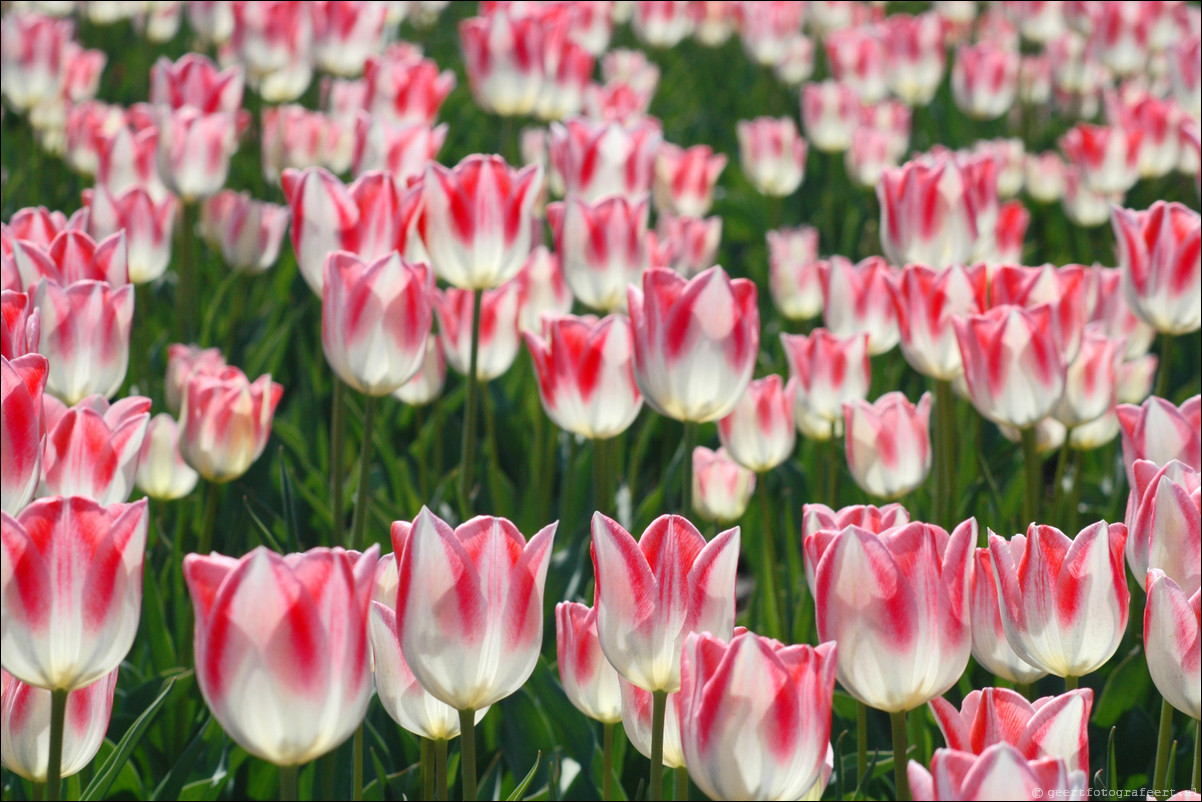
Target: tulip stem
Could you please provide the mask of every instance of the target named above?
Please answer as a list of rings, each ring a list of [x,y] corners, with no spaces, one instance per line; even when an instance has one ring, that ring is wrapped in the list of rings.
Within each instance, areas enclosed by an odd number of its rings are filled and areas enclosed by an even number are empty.
[[[775,530],[772,525],[771,508],[767,487],[767,473],[757,477],[757,491],[760,507],[760,529],[761,539],[757,564],[760,569],[760,581],[762,588],[763,620],[760,624],[762,628],[762,634],[772,638],[786,638],[781,629],[775,576],[777,565],[775,550]]]
[[[299,790],[298,783],[299,767],[295,765],[279,767],[279,797],[282,802],[296,802],[299,798]]]
[[[1195,723],[1195,750],[1192,773],[1192,788],[1196,791],[1202,788],[1202,724]]]
[[[613,748],[615,723],[607,722],[603,724],[603,769],[604,775],[602,779],[602,798],[604,802],[609,802],[614,799],[613,786]]]
[[[433,745],[434,757],[434,800],[447,800],[448,796],[447,779],[447,763],[448,741],[444,739],[435,740]]]
[[[653,802],[659,802],[663,795],[663,742],[668,691],[662,690],[652,691],[652,732],[649,782],[647,799]]]
[[[434,799],[433,740],[423,737],[420,740],[420,762],[423,787],[423,798],[429,800]]]
[[[60,791],[64,733],[66,709],[69,691],[65,689],[51,690],[50,738],[46,788],[46,798],[54,800],[63,798]]]
[[[475,709],[467,708],[459,711],[461,735],[461,775],[463,784],[462,797],[466,802],[474,802],[477,798],[476,756],[475,739]]]
[[[1065,682],[1065,688],[1066,692],[1077,690],[1079,686],[1079,677],[1075,676],[1067,676],[1064,678]]]
[[[352,742],[352,799],[356,802],[360,802],[363,798],[363,776],[364,754],[364,724],[361,722],[355,731]]]
[[[200,305],[197,287],[195,257],[195,247],[196,203],[183,201],[178,227],[176,231],[178,237],[177,246],[179,278],[176,295],[176,307],[180,310],[179,321],[182,343],[194,342],[197,335],[196,310]]]
[[[614,489],[614,482],[617,463],[615,446],[617,441],[613,438],[593,440],[594,458],[594,478],[595,504],[597,510],[608,516],[613,515]]]
[[[692,495],[693,487],[693,455],[697,438],[697,423],[693,421],[685,421],[683,435],[683,452],[681,468],[681,505],[680,514],[686,516],[692,515],[693,501]]]
[[[933,506],[935,523],[946,528],[951,526],[953,495],[953,471],[952,466],[954,446],[956,437],[955,424],[954,395],[950,381],[936,380],[935,385],[936,436],[938,440],[935,455],[936,461]]]
[[[343,457],[345,450],[345,391],[343,382],[339,378],[334,377],[331,418],[331,434],[330,471],[333,544],[342,544],[344,537],[344,484]]]
[[[906,711],[891,712],[893,755],[896,798],[901,802],[911,802],[912,796],[908,781],[906,760],[907,744]]]
[[[1062,527],[1065,531],[1069,531],[1065,521],[1063,507],[1066,502],[1066,494],[1063,487],[1070,449],[1069,444],[1069,436],[1072,432],[1070,427],[1066,432],[1064,442],[1059,449],[1053,483],[1053,499],[1049,518],[1053,524]]]
[[[1021,434],[1025,479],[1023,510],[1023,520],[1019,526],[1024,532],[1028,524],[1039,522],[1039,501],[1042,489],[1042,474],[1039,456],[1037,452],[1036,433],[1034,426],[1022,430]]]
[[[688,802],[689,798],[689,777],[687,768],[683,766],[679,766],[674,770],[675,790],[676,798],[677,802]]]
[[[837,508],[837,491],[839,455],[838,450],[838,443],[835,437],[831,437],[826,460],[825,491],[825,502],[833,509]]]
[[[857,788],[864,782],[868,767],[867,707],[864,703],[857,700],[856,705],[857,737]]]
[[[477,369],[481,314],[481,292],[477,289],[472,289],[472,329],[468,375],[466,377],[467,382],[463,431],[462,455],[459,473],[459,486],[460,518],[467,521],[471,509],[470,498],[473,482],[473,475],[476,447],[476,414],[478,389]]]
[[[350,549],[357,549],[361,548],[366,521],[366,510],[370,496],[369,487],[369,479],[372,450],[372,433],[375,409],[377,399],[373,396],[366,396],[364,409],[363,432],[363,441],[361,449],[358,482],[356,490],[356,500],[352,523]]]
[[[197,553],[201,555],[207,555],[211,552],[212,536],[217,516],[220,486],[213,482],[208,482],[205,491],[206,498],[204,515],[202,519],[201,530],[198,537]]]
[[[1174,337],[1168,334],[1162,334],[1155,396],[1166,398],[1169,391],[1169,383]]]
[[[45,791],[45,783],[34,781],[30,784],[32,785],[32,790],[31,794],[33,802],[43,802]]]
[[[1172,720],[1173,708],[1166,699],[1162,699],[1156,756],[1152,786],[1154,795],[1159,799],[1167,798],[1171,784],[1168,780],[1168,766],[1171,750]]]

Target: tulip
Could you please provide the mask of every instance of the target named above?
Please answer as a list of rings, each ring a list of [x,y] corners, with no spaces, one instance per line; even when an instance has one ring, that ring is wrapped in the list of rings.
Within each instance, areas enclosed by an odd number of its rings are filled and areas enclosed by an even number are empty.
[[[897,314],[890,292],[893,270],[881,257],[869,257],[854,265],[846,258],[836,256],[820,265],[824,299],[824,322],[832,335],[842,337],[863,331],[868,333],[869,354],[873,355],[890,351],[899,341]]]
[[[605,53],[601,60],[601,74],[606,83],[619,82],[626,83],[634,89],[649,96],[654,95],[660,76],[659,66],[642,51],[635,49],[618,49]]]
[[[853,134],[859,122],[860,103],[854,91],[845,84],[830,80],[818,83],[808,83],[803,85],[801,93],[802,119],[808,141],[817,149],[824,152],[838,152],[846,150],[851,145]]]
[[[410,179],[420,177],[425,173],[426,165],[436,157],[445,140],[447,132],[446,124],[435,126],[423,123],[405,123],[393,124],[360,111],[355,126],[352,170],[357,175],[373,170],[381,170],[390,173],[398,184],[404,186]]]
[[[924,482],[931,468],[931,454],[929,424],[931,397],[926,392],[916,407],[901,392],[890,392],[871,404],[859,398],[844,403],[845,447],[849,468],[858,486],[871,495],[889,499],[905,495]]]
[[[1039,154],[1027,154],[1024,163],[1024,183],[1031,198],[1040,203],[1051,203],[1060,199],[1065,191],[1064,179],[1065,165],[1059,154],[1053,151]]]
[[[0,31],[3,47],[0,62],[3,66],[0,92],[13,109],[20,113],[28,112],[40,104],[57,98],[61,95],[65,64],[74,27],[68,20],[59,20],[38,14],[6,13]]]
[[[826,38],[825,45],[828,63],[834,78],[850,87],[863,103],[870,104],[883,100],[887,94],[888,86],[885,45],[881,30],[873,26],[861,26],[831,32]]]
[[[50,279],[63,286],[86,280],[107,282],[115,288],[129,283],[127,238],[125,233],[119,230],[98,242],[82,230],[68,227],[58,233],[48,245],[43,247],[31,241],[13,238],[11,242],[11,258],[22,287],[12,288],[32,292],[42,279]]]
[[[952,266],[939,271],[922,265],[908,265],[899,273],[894,273],[889,285],[896,310],[902,354],[916,371],[940,381],[950,381],[963,375],[963,364],[952,321],[956,315],[978,315],[986,309],[987,272],[982,264],[972,267]]]
[[[1061,199],[1062,207],[1070,221],[1079,226],[1086,227],[1102,226],[1110,217],[1110,205],[1122,200],[1122,193],[1103,194],[1095,191],[1085,182],[1081,169],[1074,164],[1065,168],[1063,179],[1063,195]]]
[[[287,169],[303,170],[307,168],[321,166],[337,173],[345,172],[351,167],[354,154],[354,139],[352,133],[352,123],[345,122],[319,111],[313,111],[298,105],[288,104],[264,109],[261,116],[261,157],[264,179],[274,184],[280,183],[282,172]]]
[[[672,48],[692,32],[694,27],[688,3],[669,0],[638,0],[634,4],[634,12],[631,22],[632,31],[640,41],[656,48]]]
[[[806,320],[821,314],[823,302],[820,273],[818,267],[818,231],[810,226],[801,226],[793,229],[770,230],[767,234],[769,258],[769,287],[773,303],[779,313],[792,320]]]
[[[184,385],[180,419],[179,448],[184,460],[203,477],[213,482],[224,483],[242,476],[265,449],[270,432],[272,417],[284,389],[271,381],[270,375],[262,376],[252,382],[236,367],[226,367],[216,373],[193,371]]]
[[[553,253],[545,246],[541,245],[534,248],[513,282],[518,285],[520,297],[519,328],[522,332],[542,333],[543,329],[543,318],[548,315],[553,317],[570,314],[573,302],[573,296],[566,283],[559,256]]]
[[[196,620],[194,636],[198,684],[209,709],[231,738],[250,754],[280,766],[298,766],[327,753],[346,740],[361,723],[370,701],[372,688],[367,619],[379,546],[374,546],[362,555],[325,547],[283,557],[260,546],[238,560],[218,554],[187,554],[182,567],[193,602]]]
[[[128,363],[130,334],[134,304],[133,287],[128,285],[115,289],[105,282],[88,280],[75,282],[64,287],[52,280],[42,280],[35,290],[35,300],[41,320],[40,352],[50,360],[50,369],[46,383],[46,391],[71,405],[94,392],[111,398],[123,384]]]
[[[195,488],[199,475],[185,462],[180,454],[178,442],[178,425],[168,413],[161,413],[150,420],[143,441],[136,474],[136,486],[154,500],[168,501],[185,497]]]
[[[812,438],[828,440],[841,433],[843,421],[843,402],[866,397],[869,389],[871,370],[868,352],[868,336],[866,332],[839,339],[823,329],[817,329],[810,335],[779,335],[791,378],[798,381],[795,405],[795,418],[800,432]]]
[[[562,28],[549,23],[553,30],[546,34],[546,44],[543,51],[543,80],[541,90],[536,101],[534,113],[540,120],[560,120],[579,113],[583,107],[585,93],[593,74],[594,56],[574,39]]]
[[[222,0],[201,0],[187,4],[188,21],[192,29],[203,42],[214,44],[223,44],[229,39],[234,27],[233,4]]]
[[[401,644],[401,632],[398,628],[395,606],[399,584],[395,555],[403,554],[411,531],[410,523],[397,521],[392,524],[391,531],[394,553],[383,557],[376,569],[376,589],[370,611],[369,632],[375,667],[376,690],[386,711],[401,727],[422,737],[437,741],[455,739],[460,733],[460,721],[458,711],[437,699],[423,688],[405,661]],[[382,569],[387,571],[389,585],[385,600],[380,598]],[[488,706],[475,711],[477,723],[488,712]]]
[[[621,718],[626,735],[637,751],[651,760],[653,754],[654,738],[653,723],[655,695],[620,677]],[[680,714],[680,693],[667,693],[664,708],[665,712],[661,751],[662,755],[661,765],[673,769],[684,768],[685,762],[681,741]]]
[[[5,768],[36,783],[45,783],[48,777],[52,705],[51,692],[22,682],[5,671],[0,671],[0,730],[0,760]],[[72,776],[89,765],[104,741],[111,715],[119,668],[86,687],[69,692],[66,699],[60,777]]]
[[[933,698],[929,704],[949,749],[979,755],[996,743],[1007,743],[1014,747],[1028,760],[1050,757],[1063,760],[1069,771],[1089,772],[1088,722],[1093,700],[1093,691],[1087,688],[1075,690],[1055,697],[1045,697],[1030,703],[1018,692],[1002,688],[986,688],[972,691],[965,697],[960,710],[942,698]]]
[[[1030,309],[1014,306],[995,307],[984,314],[955,318],[953,322],[963,361],[966,383],[972,402],[980,414],[996,423],[1025,428],[1032,426],[1051,412],[1063,392],[1065,380],[1065,366],[1052,327],[1052,307],[1045,304]]]
[[[913,788],[915,800],[963,800],[968,801],[998,799],[1023,800],[1040,800],[1053,793],[1072,799],[1086,797],[1088,787],[1088,773],[1084,771],[1070,771],[1063,760],[1052,757],[1028,760],[1019,750],[1007,743],[998,743],[983,751],[980,755],[948,749],[935,750],[930,773],[911,760],[907,769],[909,785]]]
[[[1009,542],[990,531],[989,543],[999,592],[1001,616],[1009,644],[1022,659],[1055,675],[1074,679],[1101,667],[1116,651],[1127,623],[1129,595],[1123,565],[1123,548],[1128,534],[1125,525],[1100,522],[1093,524],[1071,539],[1055,527],[1031,524],[1026,535],[1015,535]]]
[[[1070,428],[1096,420],[1114,407],[1122,358],[1123,343],[1109,338],[1092,324],[1086,330],[1079,353],[1067,368],[1064,392],[1052,413],[1057,420]]]
[[[992,242],[981,245],[986,253],[986,259],[990,264],[1017,263],[1022,261],[1023,243],[1030,220],[1030,213],[1020,201],[1010,201],[1000,206]]]
[[[425,353],[417,373],[393,393],[394,397],[413,406],[422,406],[430,403],[438,398],[442,391],[446,374],[446,363],[444,353],[438,337],[431,336],[427,339]]]
[[[7,290],[3,290],[0,294],[0,355],[9,360],[37,352],[37,345],[40,338],[40,318],[33,306],[33,298],[30,294]]]
[[[103,185],[97,185],[87,200],[89,230],[98,240],[123,231],[128,251],[127,264],[129,281],[135,284],[143,284],[158,278],[166,270],[171,258],[171,242],[177,203],[173,197],[167,195],[157,204],[147,191],[139,187],[132,187],[119,196],[111,195]]]
[[[1132,467],[1133,482],[1127,508],[1126,523],[1128,534],[1126,545],[1127,562],[1141,587],[1150,567],[1160,569],[1176,582],[1189,595],[1202,584],[1199,567],[1202,531],[1200,505],[1202,480],[1197,470],[1174,459],[1162,466],[1146,460],[1136,460]]]
[[[232,270],[254,274],[262,273],[277,261],[284,233],[289,223],[290,213],[287,207],[255,200],[247,193],[237,193],[231,190],[223,190],[204,202],[201,208],[201,225],[216,243],[226,263]]]
[[[1151,397],[1141,405],[1119,404],[1115,410],[1122,429],[1124,460],[1127,466],[1129,485],[1135,486],[1133,467],[1137,460],[1145,459],[1162,466],[1172,460],[1179,460],[1195,470],[1202,471],[1202,397],[1195,395],[1178,407],[1163,398]]]
[[[62,212],[50,210],[43,206],[23,208],[15,212],[3,230],[4,253],[8,254],[11,248],[10,241],[27,240],[43,248],[48,247],[59,234],[67,230],[78,230],[86,227],[86,215],[81,211],[76,213],[69,218]]]
[[[103,506],[90,499],[54,497],[32,502],[15,517],[3,512],[3,580],[0,586],[5,613],[0,631],[4,669],[24,683],[51,690],[78,690],[114,671],[128,653],[137,630],[142,596],[143,559],[147,537],[147,501]]]
[[[635,382],[633,363],[633,337],[629,320],[622,316],[612,315],[601,320],[563,316],[547,317],[543,336],[527,331],[524,336],[538,376],[540,399],[547,414],[557,426],[575,434],[595,440],[606,440],[623,432],[631,425],[642,407],[642,398]]]
[[[1187,38],[1169,49],[1168,60],[1169,74],[1173,95],[1180,105],[1196,119],[1202,111],[1202,66],[1199,66],[1202,53],[1202,37],[1195,35]]]
[[[801,138],[793,119],[785,117],[780,118],[760,117],[750,121],[739,121],[737,128],[740,152],[740,160],[744,173],[758,192],[771,197],[782,197],[790,195],[799,187],[804,179],[808,146],[805,140]]]
[[[1133,313],[1123,294],[1121,285],[1123,280],[1121,268],[1105,268],[1096,265],[1092,270],[1092,276],[1088,322],[1096,324],[1110,337],[1123,342],[1123,361],[1136,362],[1147,354],[1156,336],[1156,331]],[[1130,403],[1140,403],[1144,398],[1140,398]]]
[[[648,205],[645,197],[632,202],[620,196],[610,197],[592,204],[573,195],[563,202],[548,205],[547,215],[554,237],[556,251],[562,259],[565,279],[574,296],[587,306],[606,311],[623,308],[626,298],[626,285],[637,282],[647,265],[646,244]]]
[[[945,66],[945,47],[943,26],[937,14],[925,13],[918,15],[897,14],[886,18],[884,40],[888,70],[886,77],[891,91],[910,106],[922,106],[930,103],[942,80]]]
[[[480,311],[479,348],[476,364],[476,376],[479,381],[490,381],[506,372],[516,357],[520,342],[517,324],[520,302],[520,288],[512,281],[497,288],[483,292],[479,302]],[[470,373],[472,342],[472,313],[473,291],[453,288],[435,290],[433,296],[434,310],[439,323],[439,339],[449,365],[464,376]]]
[[[763,66],[776,66],[784,59],[786,50],[790,42],[799,35],[805,7],[789,2],[766,2],[742,6],[738,9],[739,23],[738,27],[741,43],[745,52],[751,60]]]
[[[0,375],[2,379],[2,392],[0,424],[0,452],[3,456],[4,471],[0,475],[1,507],[5,513],[16,515],[32,499],[40,478],[44,434],[43,395],[49,367],[47,360],[37,353],[20,356],[12,360],[5,356],[0,358]]]
[[[594,203],[610,195],[621,195],[631,201],[651,191],[655,159],[663,136],[658,124],[648,119],[628,128],[615,122],[597,122],[581,118],[572,118],[563,123],[552,123],[550,130],[549,157],[553,171],[562,177],[566,193]]]
[[[1190,596],[1173,579],[1158,569],[1150,569],[1146,579],[1148,597],[1144,613],[1144,645],[1150,674],[1157,689],[1169,704],[1196,720],[1202,717],[1202,697],[1199,692],[1200,678],[1200,601],[1202,594],[1196,587]]]
[[[945,158],[932,161],[911,161],[898,168],[885,170],[876,189],[881,208],[881,243],[887,259],[896,264],[915,262],[938,268],[966,261],[978,237],[977,212],[969,198],[966,177],[954,161]]]
[[[756,476],[754,472],[731,459],[723,448],[714,451],[698,445],[692,452],[692,508],[702,520],[724,523],[736,521],[744,515],[756,485]]]
[[[424,507],[413,524],[398,566],[399,582],[396,616],[404,658],[419,681],[434,697],[458,710],[478,710],[510,695],[524,683],[536,665],[541,644],[543,590],[556,524],[545,527],[527,541],[507,519],[483,516],[471,519],[454,530]]]
[[[1023,267],[1012,265],[1000,265],[994,270],[990,285],[991,304],[996,307],[1011,304],[1029,308],[1043,304],[1050,305],[1052,317],[1052,333],[1066,365],[1076,359],[1081,343],[1088,314],[1090,282],[1090,272],[1078,265],[1069,265],[1058,268],[1047,264],[1040,267]]]
[[[787,384],[776,374],[759,379],[752,380],[731,413],[718,422],[719,437],[725,450],[736,462],[757,473],[769,471],[785,461],[792,453],[796,437],[793,415],[796,399],[798,383],[797,378],[791,378]]]
[[[1202,327],[1202,245],[1202,217],[1182,204],[1157,201],[1144,213],[1116,207],[1112,209],[1111,218],[1116,237],[1118,260],[1123,273],[1123,293],[1136,315],[1162,333],[1174,335],[1195,331]]]
[[[560,602],[556,607],[558,671],[565,693],[572,704],[585,715],[606,725],[613,725],[622,719],[622,697],[618,674],[606,659],[600,644],[597,626],[597,610],[575,602]]]
[[[312,6],[314,46],[314,59],[320,69],[334,75],[353,76],[361,73],[369,56],[382,49],[387,11],[387,4],[368,2],[353,2],[349,3],[328,3]]]
[[[323,286],[322,340],[327,361],[342,380],[358,391],[370,396],[381,396],[393,392],[415,375],[425,355],[425,345],[432,321],[430,278],[424,266],[414,266],[404,262],[397,252],[367,264],[350,252],[336,251],[327,256]]]
[[[419,228],[436,274],[456,287],[471,289],[486,289],[496,287],[514,277],[531,250],[531,215],[542,181],[542,170],[537,165],[514,171],[498,156],[470,156],[452,170],[433,163],[427,167],[423,193],[424,209]]]
[[[670,267],[687,278],[691,277],[714,264],[722,235],[722,218],[715,216],[703,219],[672,215],[668,212],[661,212],[658,217],[657,234],[661,246],[671,251]]]
[[[1092,191],[1103,195],[1126,192],[1138,179],[1138,163],[1141,135],[1136,129],[1126,130],[1117,126],[1100,126],[1080,123],[1061,138],[1060,145],[1069,162],[1080,169],[1085,185]]]
[[[205,114],[220,112],[236,113],[241,109],[244,89],[244,73],[239,65],[222,70],[207,57],[198,53],[188,53],[174,62],[165,57],[160,57],[151,68],[149,98],[151,105],[178,109],[190,106]]]
[[[875,534],[853,525],[846,528],[818,551],[821,541],[812,537],[817,564],[814,589],[819,639],[839,642],[838,675],[840,684],[864,704],[893,713],[910,710],[940,695],[957,682],[967,663],[971,645],[968,602],[972,546],[976,539],[975,518],[961,523],[950,536],[942,529],[931,524],[909,523]]]
[[[999,606],[998,588],[991,553],[988,548],[976,548],[970,602],[970,619],[972,623],[972,654],[979,664],[994,674],[1017,684],[1028,685],[1045,676],[1047,672],[1026,662],[1011,648],[1006,637]]]
[[[1183,111],[1174,103],[1149,94],[1134,94],[1128,97],[1112,94],[1106,97],[1107,119],[1126,130],[1135,130],[1139,132],[1137,161],[1140,178],[1158,178],[1169,174],[1178,164],[1181,139],[1179,133],[1183,118]]]
[[[853,525],[874,534],[910,523],[909,513],[900,504],[892,503],[877,507],[873,505],[852,505],[835,511],[823,504],[812,503],[803,505],[803,517],[801,531],[807,585],[813,595],[819,558],[833,539],[845,528]]]
[[[455,74],[451,70],[439,71],[435,63],[402,44],[396,44],[380,55],[368,57],[365,64],[364,79],[366,95],[366,110],[382,122],[400,124],[417,122],[434,125],[440,106],[456,84]]]
[[[193,372],[197,371],[211,375],[218,375],[226,366],[226,361],[218,348],[202,349],[198,346],[175,343],[168,346],[167,353],[167,368],[164,389],[166,407],[173,413],[178,413],[181,407],[186,385]]]
[[[955,103],[960,110],[977,119],[994,119],[1004,114],[1014,102],[1018,87],[1019,67],[1019,52],[1007,50],[987,41],[958,47],[953,65],[951,82]]]
[[[886,169],[897,167],[900,156],[904,153],[904,141],[899,142],[898,137],[892,132],[865,126],[856,129],[852,136],[851,146],[845,151],[844,159],[845,167],[849,176],[857,185],[867,188],[875,187]]]
[[[135,186],[145,189],[157,203],[169,194],[157,167],[159,132],[156,125],[152,124],[148,127],[135,130],[124,124],[110,134],[100,137],[97,150],[96,185],[105,187],[111,194],[118,195]]]
[[[232,48],[247,70],[247,81],[266,102],[275,103],[294,100],[301,96],[311,82],[313,70],[313,15],[304,4],[279,0],[260,3],[235,3]]]
[[[713,267],[688,280],[666,269],[652,269],[644,273],[642,291],[632,285],[627,292],[634,334],[635,376],[640,389],[653,407],[669,417],[694,423],[721,419],[734,408],[750,380],[759,341],[759,319],[755,285],[747,279],[730,279],[722,267]]]
[[[735,800],[798,799],[820,780],[829,743],[832,693],[835,679],[836,644],[827,643],[815,648],[806,645],[789,646],[749,632],[737,635],[728,643],[705,633],[689,635],[684,644],[679,709],[682,750],[691,777],[710,798]],[[748,764],[744,759],[750,752],[761,758]]]
[[[543,56],[546,33],[544,23],[536,17],[515,17],[501,10],[487,16],[470,18],[461,22],[459,28],[461,45],[473,98],[482,109],[503,116],[517,116],[533,112],[543,85]]]
[[[653,185],[653,196],[658,211],[698,218],[708,213],[712,204],[714,187],[727,161],[724,154],[715,154],[708,145],[700,145],[685,149],[666,142],[660,145],[655,162],[655,181]]]
[[[187,204],[212,195],[219,191],[226,180],[230,159],[236,147],[234,117],[228,112],[203,114],[192,106],[174,110],[159,107],[157,118],[158,130],[157,161],[158,173],[169,188]]]
[[[122,399],[111,406],[103,396],[93,394],[70,409],[54,398],[45,400],[46,436],[42,462],[42,477],[37,490],[37,496],[82,496],[93,499],[103,505],[126,501],[133,489],[140,451],[149,419],[150,399],[135,396]]]

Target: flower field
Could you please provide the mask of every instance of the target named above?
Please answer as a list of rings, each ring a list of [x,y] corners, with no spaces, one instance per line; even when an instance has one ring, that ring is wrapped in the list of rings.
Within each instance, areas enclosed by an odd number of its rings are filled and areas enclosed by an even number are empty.
[[[5,800],[100,799],[1084,799],[1089,796],[1199,799],[1202,701],[1202,217],[1202,10],[1193,2],[11,2],[0,21],[3,438],[0,642],[0,790]]]

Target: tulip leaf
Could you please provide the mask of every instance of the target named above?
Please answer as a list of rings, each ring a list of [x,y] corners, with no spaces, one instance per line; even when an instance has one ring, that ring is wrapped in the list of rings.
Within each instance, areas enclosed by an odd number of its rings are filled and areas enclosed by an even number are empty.
[[[113,752],[97,771],[93,779],[81,796],[80,800],[90,800],[103,798],[129,759],[135,747],[144,735],[167,699],[179,679],[192,672],[188,671],[171,675],[165,679],[159,694],[154,700],[137,718],[127,731]]]
[[[507,798],[507,802],[515,802],[520,799],[532,781],[540,765],[542,752],[540,750],[537,754],[533,765],[524,778]]]
[[[1123,714],[1132,708],[1144,703],[1151,680],[1143,653],[1139,647],[1134,647],[1111,672],[1093,708],[1092,723],[1099,727],[1109,727],[1115,725]]]

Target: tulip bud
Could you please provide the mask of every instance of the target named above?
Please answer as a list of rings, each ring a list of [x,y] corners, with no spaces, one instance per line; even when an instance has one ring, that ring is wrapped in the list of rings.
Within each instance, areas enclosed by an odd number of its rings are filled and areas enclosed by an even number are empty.
[[[191,493],[200,477],[183,459],[180,453],[178,440],[179,432],[177,422],[168,413],[161,413],[150,420],[143,440],[141,453],[139,457],[136,478],[137,487],[153,499],[167,501],[182,498]]]

